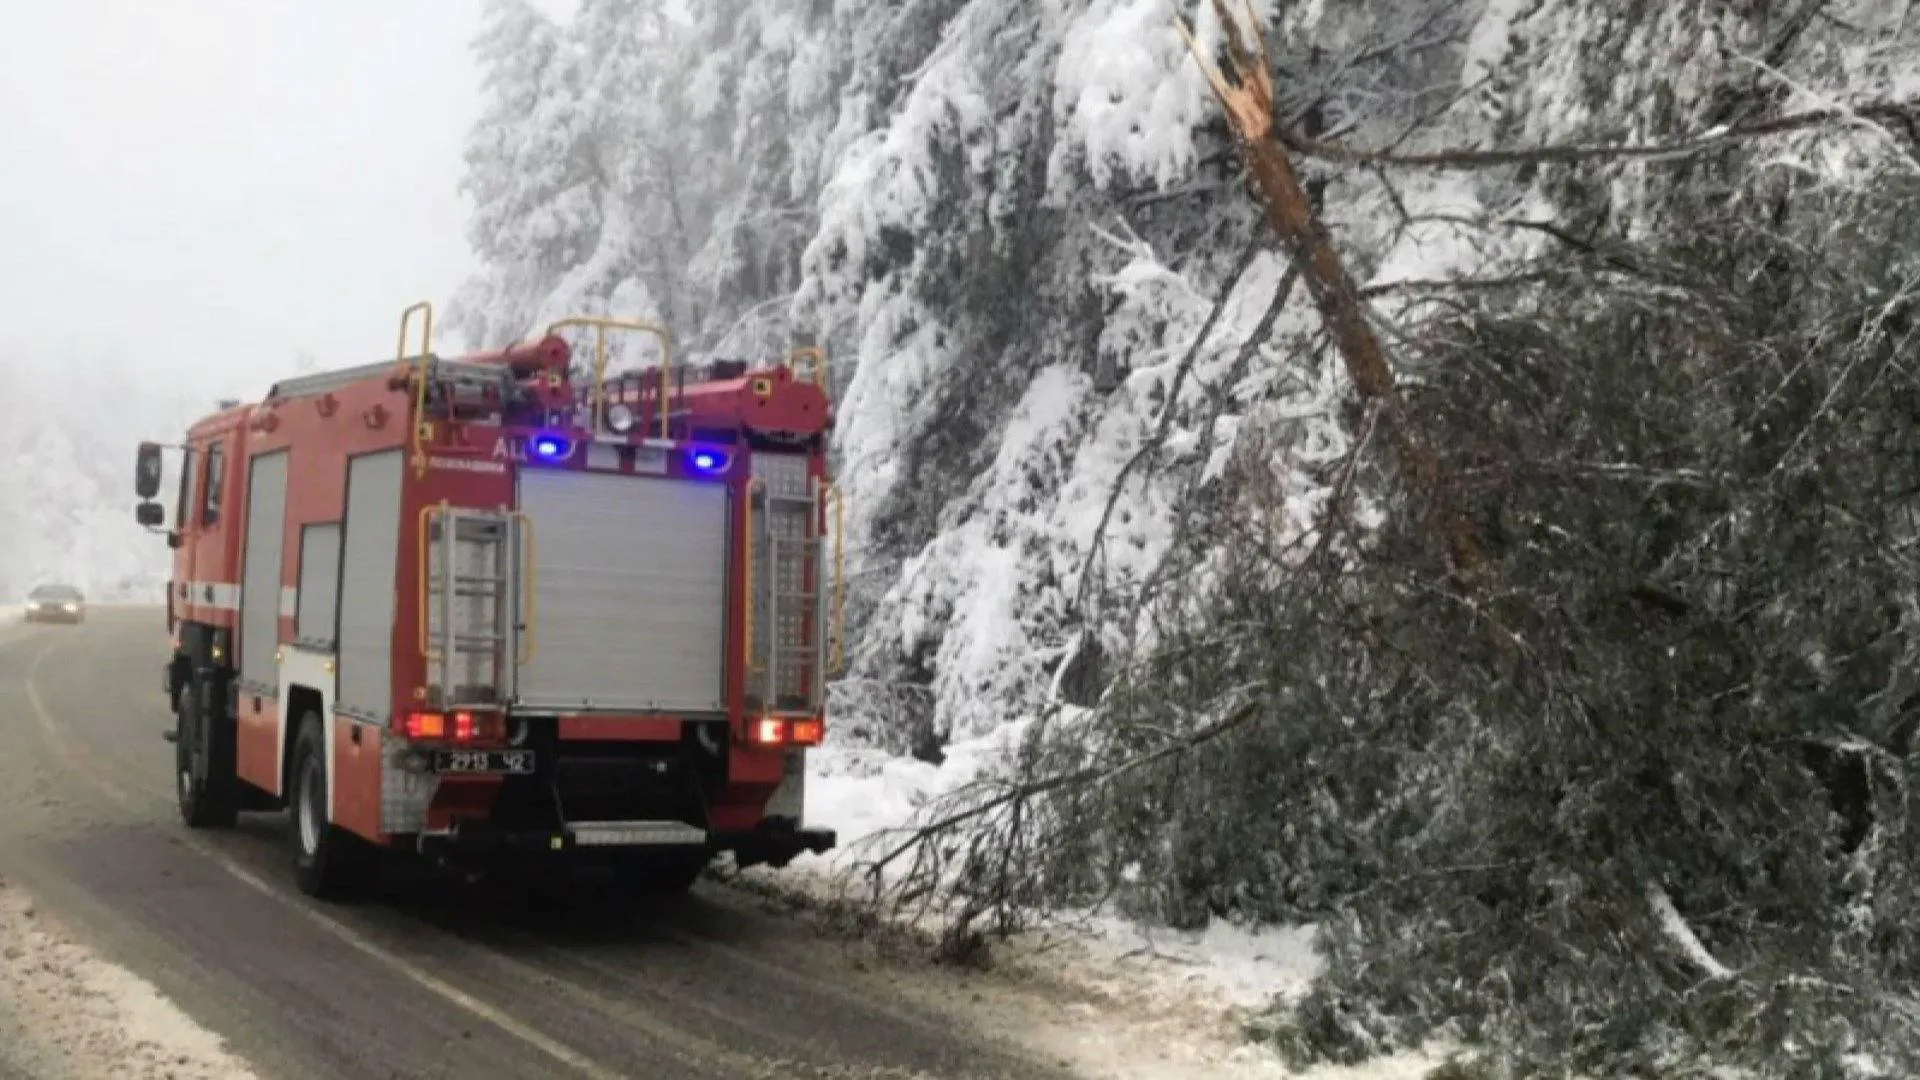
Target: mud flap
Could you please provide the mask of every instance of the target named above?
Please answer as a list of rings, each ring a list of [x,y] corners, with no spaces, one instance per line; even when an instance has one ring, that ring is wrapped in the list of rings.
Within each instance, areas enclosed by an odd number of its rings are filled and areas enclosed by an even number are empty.
[[[836,846],[838,834],[828,829],[803,829],[791,818],[767,818],[758,827],[750,832],[714,834],[718,849],[733,851],[736,864],[742,868],[765,864],[777,869],[784,867],[802,853],[822,854]]]

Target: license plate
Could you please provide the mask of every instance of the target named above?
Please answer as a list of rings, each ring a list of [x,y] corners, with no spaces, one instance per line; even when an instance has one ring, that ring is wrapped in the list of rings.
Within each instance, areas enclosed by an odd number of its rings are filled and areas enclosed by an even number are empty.
[[[440,773],[486,773],[529,774],[534,772],[535,754],[530,750],[477,750],[471,751],[442,750],[434,752],[433,769]]]

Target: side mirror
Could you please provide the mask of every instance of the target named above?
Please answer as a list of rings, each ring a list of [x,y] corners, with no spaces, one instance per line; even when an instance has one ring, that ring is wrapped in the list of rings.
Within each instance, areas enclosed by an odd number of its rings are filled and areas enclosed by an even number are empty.
[[[163,524],[165,517],[165,511],[162,505],[156,502],[148,501],[143,501],[136,505],[136,519],[139,524],[148,528],[154,528]]]
[[[144,501],[152,499],[159,492],[162,476],[162,446],[153,442],[139,443],[136,470],[136,494],[143,502],[143,508],[140,513],[145,514]]]

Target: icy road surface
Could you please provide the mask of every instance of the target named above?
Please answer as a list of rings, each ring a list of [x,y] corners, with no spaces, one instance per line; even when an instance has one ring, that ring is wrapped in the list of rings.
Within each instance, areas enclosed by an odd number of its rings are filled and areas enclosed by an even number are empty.
[[[1022,1057],[978,1022],[981,988],[959,975],[887,960],[860,944],[829,940],[723,886],[703,882],[691,897],[645,907],[584,901],[556,915],[483,890],[415,884],[373,901],[340,907],[311,902],[291,885],[280,816],[246,815],[232,832],[190,832],[177,820],[171,788],[172,747],[159,736],[171,724],[158,685],[166,644],[163,615],[156,609],[97,607],[84,627],[6,626],[0,629],[0,865],[8,907],[0,924],[0,1015],[0,1077],[245,1075],[362,1080],[371,1077],[899,1078],[920,1077],[1028,1078],[1061,1075]]]

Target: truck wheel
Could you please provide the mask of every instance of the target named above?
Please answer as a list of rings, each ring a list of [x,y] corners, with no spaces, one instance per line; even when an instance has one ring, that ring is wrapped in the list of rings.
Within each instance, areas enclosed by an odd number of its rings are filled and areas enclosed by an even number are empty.
[[[328,817],[327,790],[328,761],[320,718],[310,712],[302,718],[293,750],[288,797],[289,823],[297,883],[304,893],[323,899],[344,899],[358,891],[363,879],[365,860],[353,837],[331,824]]]
[[[235,773],[235,734],[232,724],[221,717],[208,716],[202,705],[197,682],[188,682],[177,695],[176,726],[176,786],[179,811],[187,826],[198,829],[231,827],[237,820],[237,779]]]

